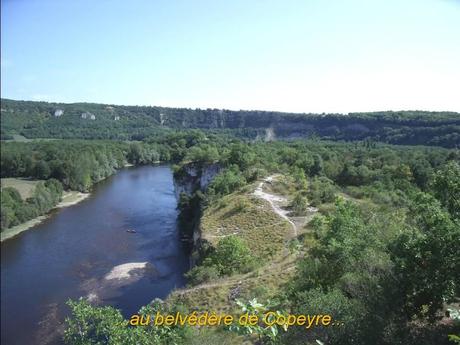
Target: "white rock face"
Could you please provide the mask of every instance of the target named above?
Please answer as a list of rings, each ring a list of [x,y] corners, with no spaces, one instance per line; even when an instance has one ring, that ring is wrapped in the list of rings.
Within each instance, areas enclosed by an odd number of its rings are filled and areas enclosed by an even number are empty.
[[[215,176],[220,172],[222,168],[219,164],[213,164],[207,165],[203,167],[199,167],[195,164],[192,163],[185,166],[186,176],[175,181],[175,189],[176,195],[179,199],[180,194],[183,193],[190,195],[192,194],[194,190],[198,188],[204,191],[212,181]]]
[[[64,110],[60,109],[58,109],[54,112],[54,116],[57,117],[59,117],[63,115],[64,114]]]
[[[88,119],[95,120],[96,118],[97,117],[93,114],[89,112],[85,112],[81,114],[81,118],[84,119]]]
[[[271,126],[270,128],[266,128],[265,131],[266,135],[265,136],[265,140],[266,142],[275,140],[276,138],[274,130]]]
[[[220,165],[216,164],[211,164],[213,165],[207,166],[204,168],[200,177],[200,189],[205,190],[212,181],[215,176],[221,171],[221,169]]]

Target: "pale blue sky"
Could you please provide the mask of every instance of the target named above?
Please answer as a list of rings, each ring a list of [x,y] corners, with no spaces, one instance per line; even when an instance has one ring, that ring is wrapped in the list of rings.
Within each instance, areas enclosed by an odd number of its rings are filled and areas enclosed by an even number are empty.
[[[2,97],[17,99],[65,102],[90,102],[208,108],[253,109],[306,112],[339,112],[412,109],[460,111],[460,1],[456,0],[285,0],[212,0],[90,1],[2,0],[1,29],[1,85]]]

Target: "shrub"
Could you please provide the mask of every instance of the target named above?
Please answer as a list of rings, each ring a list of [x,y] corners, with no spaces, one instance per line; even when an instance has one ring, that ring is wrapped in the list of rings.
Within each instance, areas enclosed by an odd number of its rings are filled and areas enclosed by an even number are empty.
[[[212,256],[212,260],[219,270],[224,275],[230,275],[236,273],[241,273],[248,272],[252,267],[252,258],[250,254],[250,251],[245,242],[239,238],[234,236],[229,236],[220,240]]]
[[[315,206],[325,203],[331,202],[335,200],[336,187],[334,185],[333,181],[323,176],[319,177],[313,179],[309,186],[308,195],[311,204]]]
[[[234,191],[246,184],[246,180],[239,170],[232,168],[233,169],[226,170],[218,174],[213,180],[209,187],[210,194],[219,195],[224,195],[229,194]]]
[[[297,193],[291,205],[293,215],[296,216],[300,216],[305,215],[308,206],[308,202],[306,197],[304,197],[301,193]]]
[[[201,265],[195,267],[188,272],[186,273],[186,277],[191,285],[196,285],[217,279],[219,276],[219,272],[216,266],[211,266]]]

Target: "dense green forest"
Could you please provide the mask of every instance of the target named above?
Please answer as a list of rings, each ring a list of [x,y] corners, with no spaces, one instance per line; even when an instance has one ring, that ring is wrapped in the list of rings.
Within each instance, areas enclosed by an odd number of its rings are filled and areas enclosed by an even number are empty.
[[[368,140],[346,143],[313,139],[269,142],[241,140],[233,136],[196,130],[180,131],[170,129],[136,142],[109,141],[57,140],[3,143],[1,150],[1,177],[24,177],[47,180],[30,200],[22,201],[13,189],[2,190],[2,227],[25,219],[34,212],[21,216],[24,205],[36,205],[44,213],[49,207],[45,201],[58,198],[63,188],[88,191],[94,183],[110,175],[127,164],[150,164],[160,161],[174,164],[176,179],[186,176],[188,167],[204,168],[211,165],[219,165],[219,172],[205,190],[196,189],[192,195],[180,195],[180,222],[189,225],[189,231],[205,228],[215,213],[229,209],[225,216],[238,220],[250,218],[259,206],[251,204],[249,195],[257,182],[274,173],[284,178],[272,188],[288,191],[292,215],[303,216],[311,205],[319,210],[300,233],[288,240],[268,236],[249,241],[245,234],[223,238],[215,244],[203,241],[197,243],[193,254],[196,264],[187,274],[190,286],[201,288],[152,303],[141,309],[140,314],[153,315],[158,311],[166,312],[202,310],[202,305],[217,309],[221,307],[233,312],[266,308],[284,313],[329,313],[344,324],[340,327],[317,328],[307,331],[301,327],[291,327],[287,332],[280,326],[247,328],[131,327],[113,307],[94,307],[84,300],[69,302],[73,315],[67,320],[66,341],[71,344],[240,344],[244,341],[261,344],[315,344],[317,340],[329,344],[449,344],[449,334],[459,334],[460,325],[445,321],[446,309],[458,309],[460,290],[460,198],[460,152],[455,149],[421,146],[395,146]],[[218,282],[209,292],[205,284],[217,281],[225,285],[232,279],[254,281],[257,287],[238,292],[237,297],[219,301],[211,294],[219,290]],[[292,274],[285,277],[275,272],[277,288],[263,288],[261,271],[273,269],[285,258],[292,259]],[[194,294],[201,289],[210,293],[194,299]],[[447,115],[441,121],[456,121]]]
[[[75,190],[83,192],[88,192],[93,184],[113,174],[117,170],[129,163],[138,165],[158,162],[160,159],[169,160],[169,156],[161,157],[163,150],[157,145],[134,143],[83,141],[48,141],[24,143],[3,143],[1,149],[1,177],[17,177],[35,180],[46,180],[35,187],[34,195],[23,201],[17,190],[12,187],[2,188],[1,207],[1,230],[9,228],[46,213],[57,204],[62,194],[63,189]]]
[[[194,109],[136,106],[124,106],[83,103],[65,104],[1,99],[1,139],[12,139],[14,135],[21,135],[27,138],[105,139],[140,140],[170,129],[180,129],[199,128],[219,132],[226,132],[238,137],[271,140],[275,138],[293,139],[316,136],[330,140],[360,140],[369,139],[394,144],[421,145],[431,145],[447,147],[458,147],[460,143],[460,114],[452,112],[403,111],[397,112],[351,113],[346,115],[338,114],[299,114],[261,111],[234,111],[218,109]]]

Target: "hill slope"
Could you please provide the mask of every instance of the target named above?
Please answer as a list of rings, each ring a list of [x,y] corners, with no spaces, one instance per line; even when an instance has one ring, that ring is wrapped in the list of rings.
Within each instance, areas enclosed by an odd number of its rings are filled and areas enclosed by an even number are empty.
[[[76,138],[99,139],[140,139],[170,129],[189,129],[194,128],[220,131],[225,130],[237,135],[249,138],[259,138],[269,140],[276,138],[287,139],[315,136],[331,140],[359,140],[368,139],[395,144],[420,145],[433,145],[447,147],[457,147],[460,143],[460,113],[414,111],[337,114],[303,114],[257,111],[234,111],[218,109],[198,109],[111,105],[88,103],[76,103],[68,104],[10,100],[1,99],[1,113],[2,139],[12,139],[12,135],[22,135],[28,138]]]

